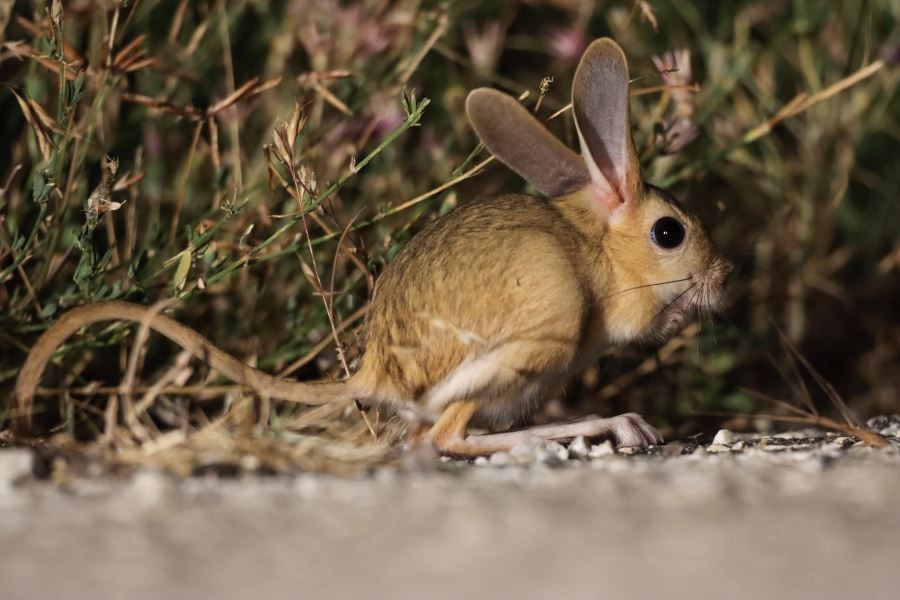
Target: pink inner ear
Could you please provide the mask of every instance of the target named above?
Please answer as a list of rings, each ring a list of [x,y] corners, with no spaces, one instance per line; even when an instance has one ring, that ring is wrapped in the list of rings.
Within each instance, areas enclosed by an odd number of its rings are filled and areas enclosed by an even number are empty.
[[[584,161],[602,205],[611,212],[636,201],[636,191],[639,185],[640,175],[630,127],[628,69],[624,54],[619,46],[608,38],[593,42],[586,51],[576,71],[572,90],[573,112]]]
[[[592,185],[594,201],[600,213],[606,217],[608,217],[622,209],[628,205],[621,197],[618,193],[607,185],[605,189],[601,189],[595,184]]]
[[[582,157],[591,179],[591,186],[598,206],[603,214],[608,215],[625,205],[629,199],[622,196],[620,190],[615,189],[608,179],[604,176],[588,149],[587,145],[578,127],[576,119],[576,126],[582,151]]]

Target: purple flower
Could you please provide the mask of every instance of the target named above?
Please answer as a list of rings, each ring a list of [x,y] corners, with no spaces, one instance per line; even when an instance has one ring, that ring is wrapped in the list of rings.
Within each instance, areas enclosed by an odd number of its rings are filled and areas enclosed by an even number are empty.
[[[668,154],[679,152],[700,135],[698,129],[692,120],[694,109],[694,91],[692,87],[692,74],[689,49],[674,51],[669,51],[662,55],[652,57],[655,66],[659,70],[664,83],[671,88],[672,102],[663,119],[661,125],[663,130],[659,144],[662,152]]]
[[[900,45],[893,45],[885,46],[882,50],[881,54],[882,58],[888,66],[895,67],[900,66]]]
[[[486,24],[480,31],[470,24],[464,28],[464,39],[473,66],[477,73],[482,74],[490,73],[495,70],[504,45],[505,32],[498,20]]]
[[[584,32],[571,28],[558,28],[551,31],[548,35],[547,41],[550,53],[557,58],[568,61],[576,61],[582,56],[588,45],[588,40]]]
[[[693,113],[694,108],[693,101],[693,91],[689,87],[692,83],[692,73],[689,48],[673,51],[668,51],[661,56],[653,56],[652,59],[665,84],[674,88],[671,91],[676,113],[683,117],[690,117]]]

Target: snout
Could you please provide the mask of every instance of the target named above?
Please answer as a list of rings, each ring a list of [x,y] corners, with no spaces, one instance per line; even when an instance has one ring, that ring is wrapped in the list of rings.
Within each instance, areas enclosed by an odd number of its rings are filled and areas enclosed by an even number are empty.
[[[723,258],[716,258],[699,278],[699,290],[697,296],[697,305],[701,308],[713,311],[718,311],[723,307],[725,296],[726,285],[729,277],[735,270],[735,263]]]
[[[720,270],[721,272],[721,281],[720,285],[724,287],[727,283],[728,279],[735,270],[736,266],[732,261],[722,258],[718,260],[721,264]]]

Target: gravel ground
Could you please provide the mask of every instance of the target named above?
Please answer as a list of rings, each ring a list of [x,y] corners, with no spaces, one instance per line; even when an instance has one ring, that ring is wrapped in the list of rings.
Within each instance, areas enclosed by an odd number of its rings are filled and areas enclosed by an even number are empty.
[[[358,480],[309,475],[288,478],[178,479],[146,470],[128,478],[83,478],[61,486],[31,478],[31,454],[21,450],[0,451],[0,597],[6,600],[33,598],[282,598],[613,598],[899,598],[900,587],[900,439],[881,451],[864,447],[851,438],[792,436],[740,439],[721,431],[714,444],[696,449],[672,444],[653,454],[615,454],[608,446],[528,447],[478,463],[412,461],[406,470],[383,470]]]

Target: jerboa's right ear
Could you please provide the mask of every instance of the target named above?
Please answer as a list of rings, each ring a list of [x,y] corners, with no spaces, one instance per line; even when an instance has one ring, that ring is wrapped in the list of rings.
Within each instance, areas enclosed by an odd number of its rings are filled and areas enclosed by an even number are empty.
[[[572,91],[573,112],[585,162],[592,179],[598,202],[610,212],[622,206],[633,204],[640,198],[642,185],[640,166],[631,131],[629,99],[629,73],[625,54],[619,45],[608,37],[593,42],[584,53],[575,74]]]
[[[583,159],[554,136],[519,102],[511,96],[492,89],[480,88],[470,92],[466,102],[466,109],[469,120],[477,135],[492,154],[548,197],[558,197],[586,186],[592,181]]]

